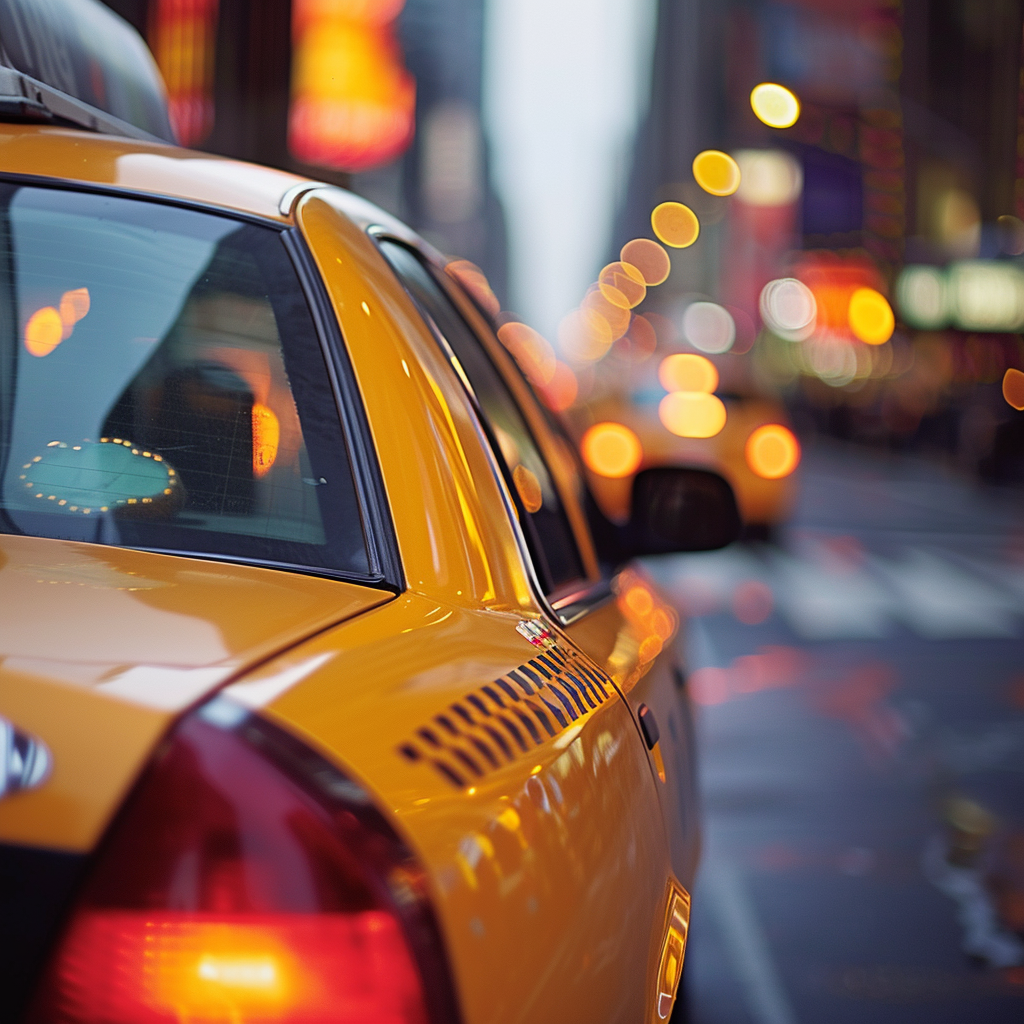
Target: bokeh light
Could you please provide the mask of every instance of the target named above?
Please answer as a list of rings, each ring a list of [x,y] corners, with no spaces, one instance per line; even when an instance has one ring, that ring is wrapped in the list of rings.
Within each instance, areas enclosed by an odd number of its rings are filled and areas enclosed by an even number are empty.
[[[280,440],[280,424],[277,416],[269,407],[261,403],[255,403],[252,407],[251,417],[252,425],[252,464],[253,472],[256,477],[262,477],[271,469],[277,458]]]
[[[686,310],[682,319],[683,334],[687,341],[698,350],[711,354],[721,354],[732,348],[736,335],[735,323],[729,312],[723,307],[715,303],[706,301],[699,301],[691,304]]]
[[[576,376],[570,367],[561,362],[556,362],[555,369],[550,381],[538,389],[541,397],[545,405],[554,412],[562,412],[568,409],[575,403],[579,390]]]
[[[682,391],[674,391],[664,397],[659,405],[659,417],[664,426],[676,436],[692,438],[709,438],[719,433],[725,425],[727,416],[724,404],[714,395],[700,392]]]
[[[777,150],[744,150],[736,153],[736,160],[741,172],[740,183],[736,193],[737,199],[751,206],[762,207],[786,206],[799,200],[803,187],[803,172],[800,164],[791,154]]]
[[[46,357],[64,340],[64,323],[57,309],[51,306],[47,306],[35,311],[26,324],[24,334],[24,344],[29,353],[37,357]]]
[[[590,287],[579,307],[599,315],[606,323],[613,342],[624,335],[629,327],[631,319],[630,310],[613,304],[604,296],[598,285],[594,284]]]
[[[697,216],[688,206],[677,202],[666,202],[656,206],[651,215],[652,228],[659,240],[665,244],[675,248],[684,248],[693,244],[699,236],[700,226]]]
[[[796,123],[800,114],[800,103],[796,96],[788,89],[776,83],[765,82],[755,86],[750,95],[751,106],[757,118],[770,127],[779,128],[787,128]]]
[[[562,351],[567,358],[579,362],[591,362],[602,358],[607,352],[613,341],[613,332],[606,319],[592,308],[585,306],[578,309],[573,310],[562,319],[558,328],[558,340]]]
[[[966,330],[996,332],[1021,330],[1024,326],[1024,270],[1009,261],[965,260],[950,265],[947,274],[947,295],[953,319],[957,325]]]
[[[658,340],[656,329],[651,320],[649,314],[633,316],[629,329],[623,340],[627,342],[629,358],[636,362],[644,362],[653,355],[657,348]]]
[[[535,474],[522,464],[517,464],[513,472],[513,480],[518,494],[527,512],[532,514],[540,511],[543,504],[543,496],[540,484]]]
[[[748,438],[745,448],[745,455],[748,466],[757,476],[772,480],[784,478],[792,473],[799,465],[801,454],[799,443],[791,431],[779,424],[768,424],[755,429]]]
[[[59,312],[63,325],[62,340],[66,340],[71,334],[75,324],[85,317],[89,311],[91,303],[89,291],[86,287],[67,291],[62,295],[59,305]]]
[[[496,317],[500,311],[500,304],[486,276],[481,269],[469,260],[459,259],[449,262],[445,267],[446,272],[456,280],[465,289],[478,305],[482,309],[492,317]]]
[[[660,285],[667,279],[671,269],[670,257],[664,248],[655,241],[643,237],[632,240],[622,247],[620,258],[622,262],[638,269],[648,287]]]
[[[784,278],[769,282],[761,292],[759,306],[762,319],[769,328],[779,336],[792,341],[803,340],[812,334],[816,325],[817,309],[815,297],[808,287],[795,278]]]
[[[741,182],[741,171],[736,161],[726,153],[716,150],[707,150],[698,154],[694,159],[692,166],[694,178],[701,187],[710,194],[718,196],[728,196],[736,192]]]
[[[619,261],[608,264],[602,269],[598,278],[598,285],[601,293],[609,303],[622,309],[631,309],[643,301],[646,295],[646,285],[643,272],[631,264]]]
[[[857,338],[867,344],[874,345],[885,344],[891,337],[895,328],[895,320],[893,312],[886,298],[873,288],[858,288],[850,298],[848,315],[850,329]]]
[[[1002,383],[1002,393],[1008,404],[1018,411],[1024,410],[1024,373],[1015,368],[1009,368],[1005,372]]]
[[[661,362],[658,372],[659,383],[668,391],[711,393],[718,387],[719,375],[715,365],[704,357],[698,355],[684,353],[669,355]]]
[[[756,625],[765,621],[773,611],[774,599],[772,589],[764,582],[754,579],[748,579],[739,583],[734,591],[732,598],[732,611],[737,620],[746,625]]]
[[[623,478],[636,472],[642,462],[643,450],[639,439],[633,431],[621,423],[603,422],[588,428],[581,441],[581,452],[585,465],[596,474],[612,478]]]
[[[901,273],[896,284],[896,297],[902,319],[911,326],[923,329],[936,329],[948,324],[949,314],[945,274],[939,269],[929,265],[909,265]]]
[[[534,329],[519,321],[509,321],[499,327],[497,334],[500,341],[512,355],[528,379],[537,386],[546,386],[554,376],[556,360],[554,351],[550,344]]]

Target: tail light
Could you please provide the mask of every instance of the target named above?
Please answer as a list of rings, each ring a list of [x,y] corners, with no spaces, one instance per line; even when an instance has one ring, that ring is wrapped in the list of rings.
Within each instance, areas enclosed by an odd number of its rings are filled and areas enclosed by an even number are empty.
[[[437,923],[426,900],[423,872],[362,790],[322,758],[279,729],[219,698],[184,721],[164,744],[112,826],[46,971],[29,1015],[30,1024],[180,1024],[446,1024],[458,1017]]]

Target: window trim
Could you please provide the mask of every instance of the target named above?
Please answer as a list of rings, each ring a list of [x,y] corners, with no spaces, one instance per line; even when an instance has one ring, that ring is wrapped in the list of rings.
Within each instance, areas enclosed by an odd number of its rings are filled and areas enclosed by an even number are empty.
[[[595,581],[585,576],[567,582],[547,593],[541,582],[537,566],[523,527],[522,513],[512,492],[510,483],[498,460],[498,446],[491,432],[475,391],[460,371],[461,363],[429,314],[423,311],[379,247],[380,242],[391,242],[406,249],[423,263],[439,288],[453,305],[458,316],[466,319],[444,284],[439,279],[436,263],[423,249],[380,225],[371,225],[366,229],[368,235],[378,247],[378,251],[412,301],[445,357],[466,396],[472,411],[475,429],[504,502],[507,516],[535,598],[540,606],[551,618],[566,627],[610,596],[609,582],[603,579]],[[494,362],[487,347],[478,336],[477,332],[467,320],[466,326],[490,361]],[[579,610],[580,595],[601,592],[596,602],[592,598],[583,611]],[[552,472],[552,485],[556,487],[561,501],[565,500],[556,478]],[[578,542],[570,521],[570,531],[573,542],[578,548]],[[506,377],[495,364],[495,371],[504,383]],[[508,391],[517,408],[520,404],[513,391]],[[528,418],[524,415],[525,427],[533,434]],[[538,444],[538,453],[547,461]]]
[[[129,549],[216,562],[245,565],[319,577],[400,593],[406,587],[393,523],[369,426],[346,346],[315,261],[299,228],[287,222],[224,206],[128,188],[5,171],[0,173],[0,183],[66,192],[76,192],[148,202],[218,216],[275,230],[281,237],[283,247],[294,268],[308,306],[324,362],[342,436],[347,451],[370,568],[368,573],[284,561],[268,560],[235,555],[160,547],[134,546]]]

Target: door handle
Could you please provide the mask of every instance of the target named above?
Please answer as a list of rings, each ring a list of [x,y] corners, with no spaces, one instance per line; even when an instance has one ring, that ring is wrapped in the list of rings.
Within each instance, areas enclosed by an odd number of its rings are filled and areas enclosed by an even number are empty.
[[[660,738],[660,732],[653,711],[645,704],[640,704],[638,711],[638,718],[641,730],[647,747],[652,750],[658,742]]]

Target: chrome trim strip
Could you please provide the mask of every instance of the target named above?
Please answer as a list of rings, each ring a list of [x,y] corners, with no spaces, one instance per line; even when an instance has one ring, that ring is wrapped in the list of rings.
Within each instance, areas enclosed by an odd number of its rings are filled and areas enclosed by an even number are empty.
[[[303,181],[292,186],[284,192],[279,201],[278,208],[281,215],[286,217],[291,216],[298,201],[305,193],[319,188],[328,187],[326,183],[315,181]]]

